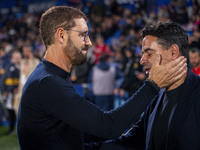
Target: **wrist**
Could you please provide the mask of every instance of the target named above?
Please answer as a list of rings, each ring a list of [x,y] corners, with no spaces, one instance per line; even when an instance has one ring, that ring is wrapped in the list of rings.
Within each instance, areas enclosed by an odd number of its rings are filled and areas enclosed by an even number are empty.
[[[151,83],[152,86],[156,88],[156,89],[160,91],[161,88],[156,84],[156,82],[149,77],[148,76],[147,81]]]

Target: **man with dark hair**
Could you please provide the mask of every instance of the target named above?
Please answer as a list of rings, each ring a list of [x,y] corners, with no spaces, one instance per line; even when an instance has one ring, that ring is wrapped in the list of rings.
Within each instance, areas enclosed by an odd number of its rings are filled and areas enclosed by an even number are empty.
[[[196,48],[194,48],[190,50],[189,53],[189,59],[190,63],[192,66],[191,71],[200,76],[200,51]]]
[[[170,85],[165,88],[161,89],[159,93],[153,100],[139,121],[133,126],[129,132],[115,141],[110,141],[102,145],[101,150],[105,150],[105,148],[109,146],[111,147],[116,144],[118,145],[122,145],[128,148],[134,149],[157,150],[199,150],[200,148],[200,87],[200,77],[196,75],[190,70],[185,74],[181,79]],[[153,26],[148,26],[143,30],[142,35],[143,39],[142,44],[142,54],[141,63],[146,71],[147,75],[151,71],[153,63],[152,59],[157,57],[155,53],[159,53],[161,56],[161,64],[165,64],[175,59],[181,55],[186,55],[185,51],[186,52],[189,45],[188,41],[188,37],[182,28],[178,25],[174,23],[170,22],[163,22]]]
[[[17,132],[20,146],[22,150],[79,150],[83,149],[82,140],[82,135],[81,131],[105,138],[116,138],[134,122],[138,119],[140,115],[144,110],[152,98],[157,94],[159,90],[158,86],[163,87],[167,86],[180,79],[186,72],[186,67],[185,59],[181,57],[173,62],[166,65],[159,65],[159,59],[154,60],[156,65],[153,65],[150,77],[153,81],[146,81],[143,87],[124,104],[124,105],[117,109],[109,112],[104,112],[77,94],[69,78],[69,74],[72,68],[85,62],[87,58],[86,56],[88,49],[92,44],[88,35],[88,29],[85,15],[79,10],[71,7],[63,6],[59,6],[55,7],[52,7],[43,14],[40,21],[40,33],[47,49],[44,58],[29,77],[24,87],[18,114]],[[166,75],[163,70],[168,70]]]

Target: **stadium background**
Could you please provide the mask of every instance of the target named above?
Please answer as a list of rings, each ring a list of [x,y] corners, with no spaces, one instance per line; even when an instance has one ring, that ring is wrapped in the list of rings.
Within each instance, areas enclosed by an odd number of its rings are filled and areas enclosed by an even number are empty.
[[[91,89],[92,85],[90,75],[92,68],[98,61],[98,57],[95,52],[97,49],[99,38],[103,39],[103,44],[108,49],[107,53],[109,56],[109,62],[116,66],[120,70],[121,78],[117,82],[117,87],[120,87],[125,77],[126,64],[129,59],[126,54],[127,48],[132,54],[132,59],[134,59],[134,64],[138,64],[140,57],[141,41],[140,34],[143,27],[148,24],[154,24],[160,21],[164,21],[171,20],[180,24],[189,36],[190,44],[190,49],[195,48],[200,49],[200,0],[103,0],[56,0],[58,1],[52,0],[0,0],[0,48],[4,49],[9,59],[10,53],[14,50],[18,50],[22,52],[23,45],[28,45],[32,46],[34,55],[41,60],[45,51],[45,48],[39,36],[38,27],[40,17],[42,13],[50,7],[56,5],[68,5],[76,7],[82,10],[87,15],[90,34],[93,45],[88,54],[87,70],[84,75],[79,76],[78,72],[83,69],[83,66],[73,70],[71,78],[78,93],[91,101],[93,96]],[[17,142],[16,134],[12,135],[5,135],[9,123],[4,115],[3,121],[0,125],[0,150],[18,150],[19,148]],[[118,95],[115,95],[115,107],[121,104],[128,97],[126,93],[126,98],[122,98]],[[2,67],[2,59],[0,55],[0,67]],[[138,71],[136,66],[133,71]]]

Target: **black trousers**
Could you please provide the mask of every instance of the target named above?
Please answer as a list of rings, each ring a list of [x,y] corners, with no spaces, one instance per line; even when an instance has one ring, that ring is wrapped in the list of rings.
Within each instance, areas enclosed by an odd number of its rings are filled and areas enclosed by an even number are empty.
[[[9,122],[9,132],[15,131],[14,130],[16,118],[15,111],[12,109],[7,109]]]

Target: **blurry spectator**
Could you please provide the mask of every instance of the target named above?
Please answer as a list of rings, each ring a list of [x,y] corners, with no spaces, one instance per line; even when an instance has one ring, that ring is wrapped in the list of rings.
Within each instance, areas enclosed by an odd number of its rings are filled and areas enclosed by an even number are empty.
[[[102,110],[107,111],[113,109],[114,94],[115,84],[115,80],[117,77],[117,72],[115,67],[108,63],[108,54],[104,53],[102,53],[99,57],[99,63],[98,63],[93,67],[92,74],[92,90],[95,97],[95,104],[101,108]]]
[[[146,77],[145,73],[143,73],[143,66],[140,65],[139,58],[135,57],[134,52],[130,47],[126,47],[128,48],[125,48],[125,53],[127,60],[127,64],[126,62],[124,69],[125,67],[124,74],[124,80],[121,86],[120,87],[120,93],[121,97],[124,97],[125,91],[127,91],[129,96],[130,96],[136,92],[143,83]]]
[[[184,24],[188,23],[188,16],[187,12],[186,7],[181,7],[180,9],[179,7],[177,14],[177,19],[176,17],[177,20],[176,21],[180,24]]]
[[[3,123],[3,120],[4,112],[2,100],[2,98],[1,96],[0,103],[0,127]]]
[[[186,0],[186,4],[187,8],[186,7],[188,16],[190,19],[192,16],[193,2],[195,0]]]
[[[192,15],[196,15],[200,12],[198,12],[200,9],[200,1],[198,0],[193,0],[193,6],[192,11]]]
[[[92,3],[89,1],[87,1],[85,5],[84,4],[82,11],[83,9],[83,12],[87,15],[89,15],[92,9]]]
[[[89,69],[89,65],[86,63],[83,64],[78,66],[77,66],[74,68],[73,69],[71,72],[70,78],[72,82],[78,84],[87,83],[88,81]]]
[[[21,58],[21,53],[17,51],[14,51],[12,54],[11,62],[6,68],[6,69],[4,77],[4,86],[5,86],[4,90],[5,90],[4,94],[6,98],[5,106],[7,110],[9,119],[9,129],[8,134],[12,134],[14,131],[15,124],[16,118],[15,111],[13,106],[13,102],[14,96],[17,92],[19,81],[19,70]]]
[[[187,34],[191,36],[193,36],[193,32],[195,27],[192,19],[190,19],[187,25],[186,23],[183,27]]]
[[[147,17],[146,23],[149,24],[155,24],[158,19],[158,17],[155,11],[151,11],[148,18]]]
[[[115,63],[116,63],[119,70],[122,71],[123,69],[123,55],[121,51],[119,50],[118,49],[115,53],[114,57],[112,58]]]
[[[95,58],[94,53],[95,45],[94,44],[88,49],[87,58],[87,62],[89,66],[89,71],[95,63]],[[93,41],[92,42],[93,44]]]
[[[195,24],[194,24],[197,30],[198,27],[199,29],[200,27],[199,28],[200,23],[200,11],[199,9],[199,14],[195,15],[194,22],[195,20]]]
[[[114,20],[110,17],[105,17],[102,24],[102,30],[101,28],[102,32],[102,36],[106,39],[114,34],[115,30],[116,30],[117,26],[114,26],[113,21]]]
[[[158,13],[158,17],[159,21],[165,21],[169,19],[169,15],[170,16],[168,11],[167,10],[166,6],[165,5],[162,7],[160,7]]]
[[[24,41],[20,38],[17,39],[16,47],[15,48],[21,52],[22,55],[23,42]]]
[[[89,100],[88,91],[88,84],[89,68],[90,68],[88,63],[87,62],[83,64],[75,67],[76,68],[73,68],[70,75],[70,79],[72,82],[73,83],[77,85],[75,86],[78,86],[81,91],[80,91],[83,95],[83,97]]]
[[[191,48],[195,48],[195,47],[199,49],[200,49],[200,30],[196,29],[195,29],[193,33],[193,36],[191,38],[191,42],[190,46]]]
[[[24,85],[29,76],[35,68],[39,63],[40,62],[39,59],[35,58],[32,51],[32,47],[28,45],[24,46],[23,47],[23,58],[20,64],[20,75],[19,88],[18,92],[15,97],[14,106],[17,114],[18,110],[19,104],[20,101],[23,88]]]
[[[191,49],[189,53],[189,58],[191,66],[192,64],[192,70],[191,68],[192,72],[194,72],[196,74],[200,76],[200,51],[197,49]]]
[[[173,3],[172,4],[168,6],[168,10],[169,16],[170,19],[175,22],[176,21],[177,13],[175,9],[175,7]]]
[[[3,83],[3,74],[4,76],[6,66],[10,63],[10,54],[7,54],[2,46],[1,48],[0,46],[0,92],[3,93],[4,92]]]
[[[7,41],[3,41],[2,45],[3,45],[5,53],[8,54],[10,54],[13,49],[13,45]]]
[[[100,36],[96,38],[96,46],[94,50],[95,59],[95,63],[97,63],[100,55],[103,53],[105,53],[109,55],[110,55],[111,52],[109,48],[105,43],[103,37]]]

